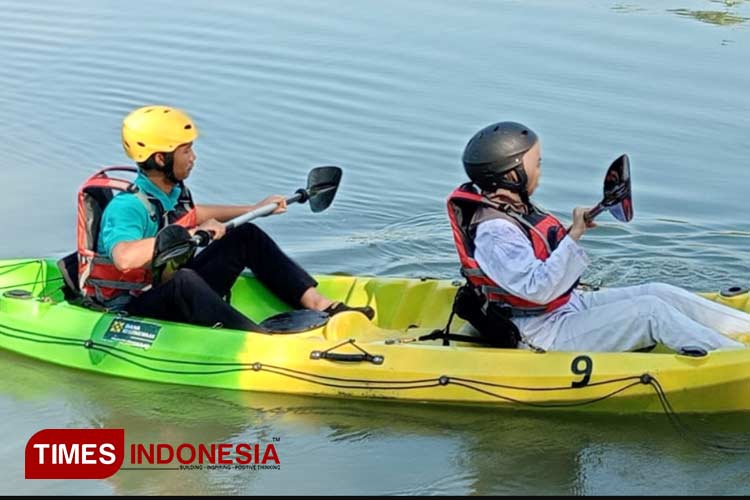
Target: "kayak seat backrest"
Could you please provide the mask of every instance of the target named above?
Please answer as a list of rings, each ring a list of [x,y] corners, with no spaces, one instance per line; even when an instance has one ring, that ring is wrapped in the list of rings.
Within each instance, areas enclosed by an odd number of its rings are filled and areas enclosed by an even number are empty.
[[[86,221],[82,221],[86,224],[83,228],[86,232],[85,236],[88,248],[97,252],[97,248],[101,220],[104,209],[114,196],[110,188],[92,187],[87,187],[82,193],[82,201],[85,206]]]
[[[475,250],[475,246],[473,240],[473,234],[469,234],[466,229],[471,221],[477,208],[476,203],[464,200],[456,199],[449,204],[449,209],[453,211],[456,223],[456,227],[452,227],[454,234],[458,234],[469,257],[473,258]]]
[[[82,235],[84,239],[85,248],[96,252],[100,224],[104,208],[113,197],[112,189],[92,186],[83,188],[79,194],[79,203],[83,204],[83,208],[79,206],[78,221],[78,240],[80,245]],[[79,284],[78,259],[78,252],[76,251],[58,260],[57,265],[61,273],[64,282],[63,291],[66,300],[72,302],[82,297]]]
[[[404,331],[416,328],[438,328],[444,326],[450,313],[456,288],[449,282],[428,278],[419,279],[379,278],[364,278],[357,281],[349,296],[348,302],[354,304],[366,304],[377,310],[376,323],[379,327]]]

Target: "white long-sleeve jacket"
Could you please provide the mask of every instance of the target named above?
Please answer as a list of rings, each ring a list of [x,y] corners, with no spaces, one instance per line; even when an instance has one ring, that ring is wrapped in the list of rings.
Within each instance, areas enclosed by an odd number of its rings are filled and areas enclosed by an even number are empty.
[[[569,237],[564,238],[546,261],[536,259],[529,239],[520,228],[508,220],[498,218],[485,221],[478,225],[475,240],[475,259],[484,273],[499,285],[514,295],[533,302],[543,304],[548,303],[566,292],[580,277],[588,265],[589,260],[584,250],[576,241]],[[536,347],[547,349],[552,343],[557,332],[556,319],[567,312],[580,309],[580,300],[579,293],[574,291],[568,303],[552,312],[543,315],[512,319],[527,340]]]

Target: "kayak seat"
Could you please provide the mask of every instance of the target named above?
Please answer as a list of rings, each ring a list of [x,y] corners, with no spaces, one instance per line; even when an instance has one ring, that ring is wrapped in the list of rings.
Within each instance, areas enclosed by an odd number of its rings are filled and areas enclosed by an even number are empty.
[[[64,284],[62,290],[66,301],[71,302],[81,298],[81,294],[79,286],[78,275],[78,256],[77,252],[73,252],[57,261],[57,265],[63,279]]]
[[[63,280],[63,284],[61,288],[65,299],[69,304],[101,312],[107,311],[107,308],[97,302],[93,299],[85,296],[80,292],[78,277],[78,252],[73,252],[57,261],[57,266],[61,274]]]

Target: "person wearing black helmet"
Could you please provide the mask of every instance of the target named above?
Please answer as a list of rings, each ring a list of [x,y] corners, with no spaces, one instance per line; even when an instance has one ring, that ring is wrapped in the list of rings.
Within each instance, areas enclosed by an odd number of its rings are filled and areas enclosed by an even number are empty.
[[[463,164],[470,182],[458,187],[448,199],[449,214],[455,241],[467,285],[479,299],[486,317],[510,320],[514,329],[511,345],[553,351],[629,351],[650,348],[659,342],[680,353],[697,354],[720,348],[744,348],[743,344],[725,335],[750,332],[750,315],[708,300],[674,286],[659,283],[583,292],[576,287],[590,261],[578,241],[595,224],[585,220],[586,208],[574,208],[572,226],[567,230],[559,220],[530,201],[541,178],[541,141],[529,127],[515,122],[498,122],[482,129],[471,138],[463,153]]]

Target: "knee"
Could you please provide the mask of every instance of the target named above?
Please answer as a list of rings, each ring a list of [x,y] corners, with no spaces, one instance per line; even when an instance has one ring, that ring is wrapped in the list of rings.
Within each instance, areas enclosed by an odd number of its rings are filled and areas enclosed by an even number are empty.
[[[647,288],[647,294],[657,296],[668,296],[676,294],[682,293],[682,289],[678,287],[669,284],[663,283],[650,283]]]
[[[633,299],[632,304],[633,307],[639,315],[656,315],[663,311],[667,308],[671,307],[670,305],[656,295],[644,295]]]
[[[228,234],[235,233],[242,236],[251,238],[260,235],[264,235],[265,237],[265,232],[261,228],[256,225],[252,223],[246,223],[237,227]]]
[[[206,284],[202,277],[193,269],[184,268],[178,270],[171,279],[175,286],[182,288],[180,289],[195,288],[206,286]]]

